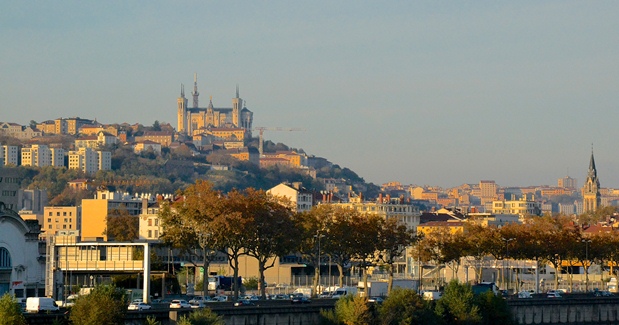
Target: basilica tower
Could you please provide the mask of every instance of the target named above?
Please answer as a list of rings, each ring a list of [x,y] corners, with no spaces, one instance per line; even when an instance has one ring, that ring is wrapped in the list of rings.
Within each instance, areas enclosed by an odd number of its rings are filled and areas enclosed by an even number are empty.
[[[594,156],[592,151],[591,155],[589,168],[586,181],[582,190],[583,200],[583,212],[593,212],[599,208],[601,204],[600,188],[600,184],[599,180],[597,176],[597,171],[595,165]]]
[[[236,127],[240,127],[239,121],[239,117],[240,111],[243,106],[243,101],[239,96],[239,87],[237,84],[236,89],[236,97],[232,99],[232,124]]]
[[[184,85],[181,84],[181,92],[180,97],[177,98],[178,113],[177,114],[177,131],[182,133],[188,131],[186,130],[187,112],[187,98],[185,97],[184,90]]]

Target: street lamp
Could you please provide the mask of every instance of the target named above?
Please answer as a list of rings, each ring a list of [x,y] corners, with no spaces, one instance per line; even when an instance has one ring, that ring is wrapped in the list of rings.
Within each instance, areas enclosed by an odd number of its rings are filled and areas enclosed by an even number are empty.
[[[588,286],[589,282],[588,271],[589,260],[588,253],[588,247],[591,242],[591,240],[589,239],[582,239],[582,242],[585,243],[585,263],[587,263],[587,267],[586,268],[583,262],[583,267],[585,271],[585,291],[588,292]]]
[[[321,289],[320,288],[320,277],[321,255],[321,238],[325,237],[325,235],[319,233],[321,232],[319,231],[318,230],[316,235],[314,235],[314,238],[316,238],[318,242],[318,248],[317,265],[316,270],[317,268],[317,273],[318,285],[317,290]],[[316,294],[318,295],[318,291]]]
[[[516,239],[514,238],[503,238],[501,239],[505,242],[506,252],[505,257],[503,260],[503,278],[504,282],[507,282],[505,287],[508,291],[509,289],[510,276],[509,272],[507,273],[508,277],[508,279],[509,280],[505,281],[505,272],[506,268],[505,261],[509,256],[509,242],[510,242]]]

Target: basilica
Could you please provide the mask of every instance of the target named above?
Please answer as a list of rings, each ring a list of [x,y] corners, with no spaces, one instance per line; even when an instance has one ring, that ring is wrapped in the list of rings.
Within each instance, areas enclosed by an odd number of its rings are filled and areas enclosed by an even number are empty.
[[[253,118],[253,113],[244,106],[244,102],[239,96],[239,87],[236,88],[236,96],[232,100],[232,107],[226,108],[218,108],[213,106],[212,96],[207,107],[199,107],[199,93],[197,87],[197,75],[194,75],[194,88],[192,94],[193,100],[192,107],[188,107],[188,100],[185,96],[183,84],[181,87],[181,93],[177,100],[178,110],[178,119],[177,132],[191,136],[203,133],[209,130],[222,128],[231,129],[241,129],[250,134],[252,128]]]

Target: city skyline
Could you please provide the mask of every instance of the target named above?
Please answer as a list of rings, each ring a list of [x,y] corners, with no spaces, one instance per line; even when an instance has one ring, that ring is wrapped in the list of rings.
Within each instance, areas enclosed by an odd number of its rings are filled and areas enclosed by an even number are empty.
[[[254,114],[254,126],[304,128],[304,132],[265,132],[265,138],[320,156],[352,170],[372,183],[432,184],[448,188],[489,178],[502,186],[556,185],[557,179],[570,175],[581,186],[586,178],[590,154],[594,150],[601,187],[619,188],[619,152],[615,151],[614,126],[619,117],[618,102],[619,67],[617,34],[619,5],[613,2],[544,1],[452,3],[430,2],[399,3],[318,1],[307,4],[236,2],[125,3],[121,2],[89,3],[63,1],[52,3],[0,3],[0,41],[8,46],[0,47],[0,106],[2,121],[25,124],[63,117],[95,118],[102,123],[141,123],[149,126],[156,120],[176,125],[176,102],[181,84],[190,85],[197,72],[202,104],[212,95],[214,106],[228,106],[238,83],[241,96]]]

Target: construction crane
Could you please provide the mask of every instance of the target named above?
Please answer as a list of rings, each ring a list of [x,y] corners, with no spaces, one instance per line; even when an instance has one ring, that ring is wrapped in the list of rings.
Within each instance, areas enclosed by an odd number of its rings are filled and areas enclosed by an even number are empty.
[[[252,129],[255,131],[259,131],[259,152],[260,156],[263,156],[263,143],[264,145],[263,137],[263,133],[265,130],[272,131],[305,131],[305,129],[299,128],[294,128],[274,127],[256,127]]]

